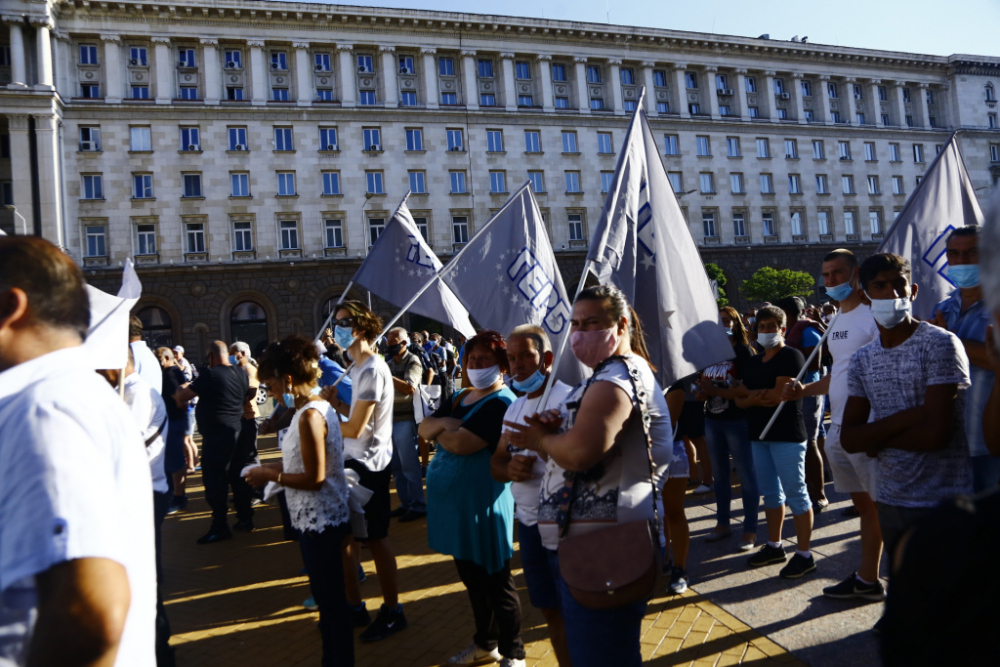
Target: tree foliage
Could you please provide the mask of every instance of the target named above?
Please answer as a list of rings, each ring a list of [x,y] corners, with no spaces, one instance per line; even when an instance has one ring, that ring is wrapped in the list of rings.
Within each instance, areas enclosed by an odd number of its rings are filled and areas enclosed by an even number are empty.
[[[706,272],[710,280],[716,281],[718,292],[717,305],[720,309],[729,304],[724,287],[727,283],[727,279],[724,274],[722,269],[714,263],[705,263]]]
[[[813,295],[815,281],[809,273],[787,269],[776,269],[772,267],[761,267],[751,277],[744,281],[740,289],[746,299],[755,305],[764,302],[773,303],[782,298],[792,296],[799,296],[808,297]]]

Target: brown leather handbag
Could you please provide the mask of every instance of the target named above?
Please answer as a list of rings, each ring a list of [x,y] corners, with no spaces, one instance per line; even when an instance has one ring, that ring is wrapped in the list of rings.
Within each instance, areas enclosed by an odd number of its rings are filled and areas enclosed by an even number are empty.
[[[659,519],[656,504],[657,490],[653,476],[654,467],[651,451],[650,417],[645,402],[647,393],[641,384],[638,370],[627,357],[615,356],[602,363],[618,360],[625,362],[633,386],[646,437],[646,448],[649,459],[654,519],[628,522],[570,537],[566,537],[576,487],[580,478],[588,475],[567,473],[567,481],[560,504],[559,518],[563,519],[558,554],[560,574],[575,601],[586,608],[598,610],[620,607],[649,598],[656,587],[661,571],[661,556],[659,540]],[[599,367],[591,378],[597,376]]]

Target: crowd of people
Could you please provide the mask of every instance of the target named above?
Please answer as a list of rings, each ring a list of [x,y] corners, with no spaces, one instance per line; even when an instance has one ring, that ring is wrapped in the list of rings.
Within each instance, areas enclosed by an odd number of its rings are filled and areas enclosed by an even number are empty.
[[[161,527],[166,515],[187,510],[186,478],[200,468],[212,520],[198,543],[207,546],[255,529],[254,507],[265,501],[280,504],[285,538],[297,540],[312,596],[302,604],[318,611],[323,665],[353,665],[355,640],[379,643],[406,629],[391,523],[425,521],[429,548],[452,558],[469,598],[475,631],[467,648],[448,658],[446,664],[525,666],[521,601],[511,572],[516,540],[530,603],[542,612],[560,666],[641,665],[640,628],[652,593],[683,593],[691,582],[685,496],[715,491],[716,525],[704,538],[747,554],[747,568],[779,567],[778,577],[796,580],[822,567],[810,548],[815,513],[827,510],[826,480],[852,499],[851,513],[860,517],[860,559],[851,572],[823,572],[844,581],[822,590],[827,598],[881,601],[887,597],[880,564],[884,550],[891,564],[887,612],[875,627],[884,638],[886,664],[900,664],[902,639],[928,599],[924,550],[942,548],[926,535],[946,520],[963,541],[946,547],[976,555],[998,526],[984,519],[1000,484],[1000,358],[990,324],[1000,322],[1000,240],[984,242],[984,274],[979,274],[979,227],[961,227],[947,239],[948,276],[957,287],[926,322],[912,316],[917,291],[907,259],[878,253],[861,262],[847,249],[828,253],[820,268],[829,302],[811,306],[795,296],[746,311],[721,307],[718,320],[730,337],[734,355],[664,388],[657,381],[641,322],[619,289],[606,285],[584,288],[573,301],[570,351],[591,373],[575,387],[556,380],[552,342],[541,327],[526,323],[508,332],[481,331],[468,340],[383,326],[381,319],[360,301],[338,303],[329,328],[315,341],[294,335],[270,344],[254,359],[247,344],[214,342],[197,369],[180,347],[149,349],[133,316],[124,369],[93,369],[81,348],[90,321],[84,278],[74,262],[42,239],[0,237],[0,467],[16,473],[0,484],[0,663],[173,665],[169,621],[164,609]],[[383,604],[369,611],[359,588],[361,544],[373,558]],[[260,463],[257,436],[276,433],[281,461]],[[789,557],[783,542],[787,506],[796,544]],[[276,408],[265,420],[259,408],[268,396]],[[733,512],[734,473],[743,511]],[[767,535],[757,534],[761,501]],[[230,493],[237,520],[230,526]]]

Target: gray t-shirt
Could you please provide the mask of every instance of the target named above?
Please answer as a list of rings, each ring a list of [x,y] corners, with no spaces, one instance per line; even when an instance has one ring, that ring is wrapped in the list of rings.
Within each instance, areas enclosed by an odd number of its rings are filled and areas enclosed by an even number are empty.
[[[956,383],[959,388],[951,440],[944,449],[928,452],[915,452],[892,448],[881,449],[878,454],[878,502],[905,507],[930,507],[947,498],[972,491],[972,477],[963,419],[966,388],[970,385],[968,358],[960,341],[954,334],[922,322],[909,339],[897,347],[885,349],[878,338],[856,352],[851,359],[848,374],[849,396],[866,397],[871,406],[873,420],[880,420],[902,411],[923,405],[927,386]]]

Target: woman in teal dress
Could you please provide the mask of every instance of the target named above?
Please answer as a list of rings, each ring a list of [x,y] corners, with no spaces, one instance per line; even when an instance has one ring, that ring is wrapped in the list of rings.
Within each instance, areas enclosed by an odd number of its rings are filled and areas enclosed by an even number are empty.
[[[474,616],[476,631],[471,646],[449,659],[449,664],[472,664],[490,657],[504,667],[522,667],[525,663],[524,645],[520,635],[521,607],[509,565],[513,550],[513,500],[508,484],[497,483],[490,474],[490,460],[499,440],[505,411],[516,397],[504,384],[503,375],[509,372],[505,340],[494,331],[484,331],[466,342],[462,367],[471,389],[464,389],[419,425],[420,436],[439,445],[426,476],[428,539],[431,548],[454,558],[459,575],[468,591]]]

